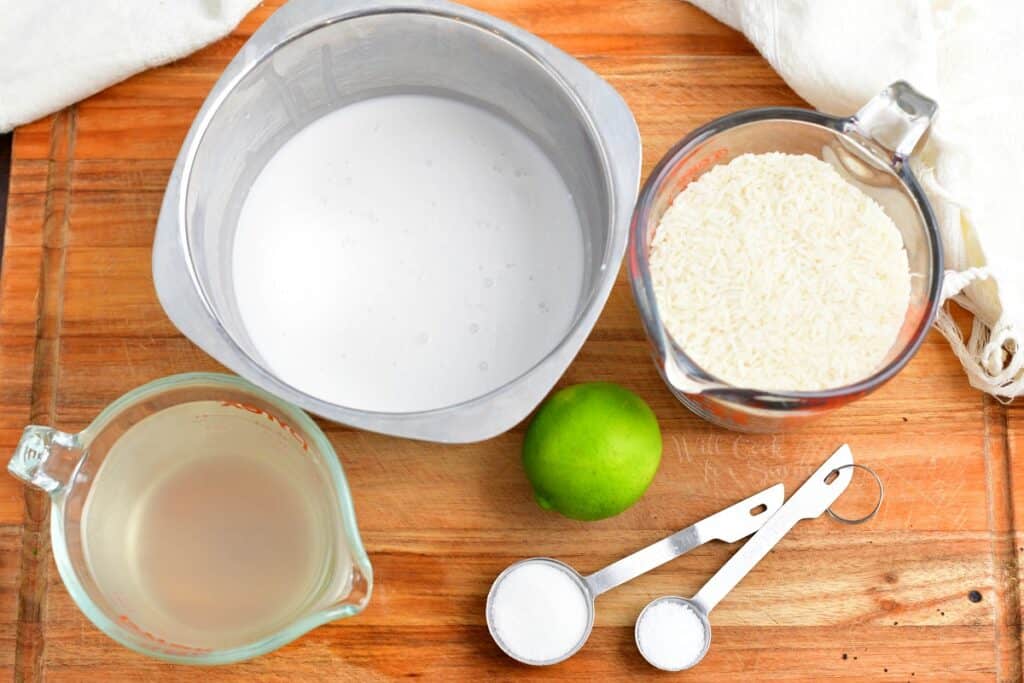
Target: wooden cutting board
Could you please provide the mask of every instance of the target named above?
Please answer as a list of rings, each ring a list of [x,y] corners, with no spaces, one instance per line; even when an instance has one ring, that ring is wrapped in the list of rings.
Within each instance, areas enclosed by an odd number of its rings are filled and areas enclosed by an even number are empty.
[[[582,652],[557,668],[535,669],[513,664],[490,641],[482,618],[485,593],[498,570],[520,557],[550,554],[588,572],[775,481],[792,490],[842,441],[885,479],[888,495],[878,517],[867,526],[843,527],[824,518],[799,525],[714,612],[715,646],[702,665],[679,680],[1021,680],[1019,569],[1023,503],[1012,482],[1024,480],[1024,410],[1004,407],[971,388],[943,339],[933,333],[909,367],[875,395],[799,431],[772,436],[741,435],[710,427],[673,400],[654,370],[624,275],[620,278],[602,318],[562,383],[609,379],[631,388],[651,403],[665,432],[662,469],[642,502],[616,518],[584,525],[541,511],[533,502],[518,459],[523,426],[488,442],[454,447],[416,443],[324,424],[347,472],[376,578],[373,601],[360,617],[321,627],[280,651],[240,665],[206,670],[168,665],[132,653],[102,635],[79,613],[61,584],[50,555],[46,500],[7,476],[0,479],[0,669],[17,680],[366,680],[418,676],[436,679],[527,678],[606,680],[654,676],[632,645],[632,621],[648,599],[666,593],[691,594],[736,548],[712,543],[599,599],[595,634]],[[0,452],[9,454],[28,421],[78,431],[123,391],[172,373],[219,367],[177,333],[156,302],[150,275],[150,248],[161,196],[174,158],[192,118],[222,68],[278,3],[266,1],[229,37],[181,62],[142,74],[16,133],[0,303]],[[742,37],[678,0],[477,0],[476,7],[518,24],[582,59],[617,88],[633,108],[644,138],[645,173],[670,145],[701,122],[743,107],[802,104]],[[870,505],[873,489],[857,480],[841,504],[850,513]]]

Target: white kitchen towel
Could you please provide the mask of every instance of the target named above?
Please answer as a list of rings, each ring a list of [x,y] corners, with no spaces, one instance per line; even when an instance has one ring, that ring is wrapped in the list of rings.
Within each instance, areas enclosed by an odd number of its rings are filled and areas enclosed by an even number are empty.
[[[944,306],[935,322],[963,364],[972,385],[1004,400],[1024,393],[1024,208],[1024,25],[1024,0],[689,0],[723,22],[743,32],[796,92],[820,110],[839,115],[850,115],[892,81],[906,80],[939,103],[939,113],[926,146],[913,161],[913,167],[926,188],[940,223],[947,266],[943,296],[960,304],[975,316],[967,342]]]
[[[140,71],[178,59],[227,34],[260,0],[0,0],[0,133],[68,106]]]

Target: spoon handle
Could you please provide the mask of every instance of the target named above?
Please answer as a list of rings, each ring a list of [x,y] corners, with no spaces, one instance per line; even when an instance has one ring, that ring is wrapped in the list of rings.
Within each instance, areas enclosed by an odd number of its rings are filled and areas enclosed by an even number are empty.
[[[748,542],[743,545],[696,594],[692,599],[707,615],[800,520],[818,517],[844,492],[852,478],[852,468],[836,469],[853,463],[853,457],[848,445],[844,444],[817,469]],[[835,472],[834,478],[829,477]]]
[[[782,484],[777,484],[718,512],[674,534],[652,544],[584,578],[586,584],[595,598],[605,592],[639,576],[711,540],[736,541],[758,530],[780,507],[784,498],[784,488]],[[753,512],[762,505],[764,510]]]

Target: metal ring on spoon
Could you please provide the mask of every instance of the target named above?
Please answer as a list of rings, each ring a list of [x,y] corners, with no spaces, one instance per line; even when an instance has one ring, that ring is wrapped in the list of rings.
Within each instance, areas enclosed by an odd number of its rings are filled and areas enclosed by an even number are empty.
[[[847,518],[835,513],[830,507],[825,511],[836,521],[845,524],[852,525],[856,525],[864,523],[872,519],[879,511],[884,499],[884,485],[879,475],[871,468],[865,465],[857,463],[852,463],[835,469],[838,470],[849,468],[855,468],[863,470],[869,473],[874,479],[878,488],[878,498],[875,505],[872,510],[865,515],[859,518]]]
[[[853,457],[848,446],[844,444],[817,469],[811,476],[783,505],[712,577],[691,599],[675,596],[664,596],[651,601],[641,612],[635,624],[634,637],[640,653],[654,667],[668,671],[679,671],[691,668],[702,660],[710,647],[712,632],[708,616],[714,608],[746,575],[800,520],[816,518],[825,512],[846,489],[852,478]],[[644,627],[645,619],[654,613],[654,607],[662,604],[680,605],[696,614],[703,629],[703,646],[692,658],[676,663],[668,664],[653,651],[655,643],[643,641],[647,631]]]
[[[783,484],[777,484],[750,497],[732,505],[672,535],[654,543],[585,577],[564,562],[544,557],[528,558],[512,564],[497,576],[487,596],[486,619],[489,631],[496,644],[510,657],[525,664],[544,666],[558,663],[571,657],[585,644],[593,627],[595,612],[595,601],[598,596],[667,562],[710,540],[737,541],[755,532],[779,509],[784,498]],[[574,583],[585,600],[587,608],[586,626],[577,642],[572,646],[544,659],[532,659],[510,647],[500,632],[495,614],[495,600],[501,586],[515,571],[530,566],[556,568]]]

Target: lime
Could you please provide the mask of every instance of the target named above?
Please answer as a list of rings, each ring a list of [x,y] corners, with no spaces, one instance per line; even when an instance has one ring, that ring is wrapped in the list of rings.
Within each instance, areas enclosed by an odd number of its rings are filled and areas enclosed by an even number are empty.
[[[616,384],[599,382],[575,385],[558,391],[544,402],[528,427],[523,446],[523,464],[537,501],[543,508],[554,510],[568,517],[581,520],[598,520],[621,513],[641,497],[653,479],[660,463],[662,444],[660,431],[655,415],[646,403],[632,392]]]

